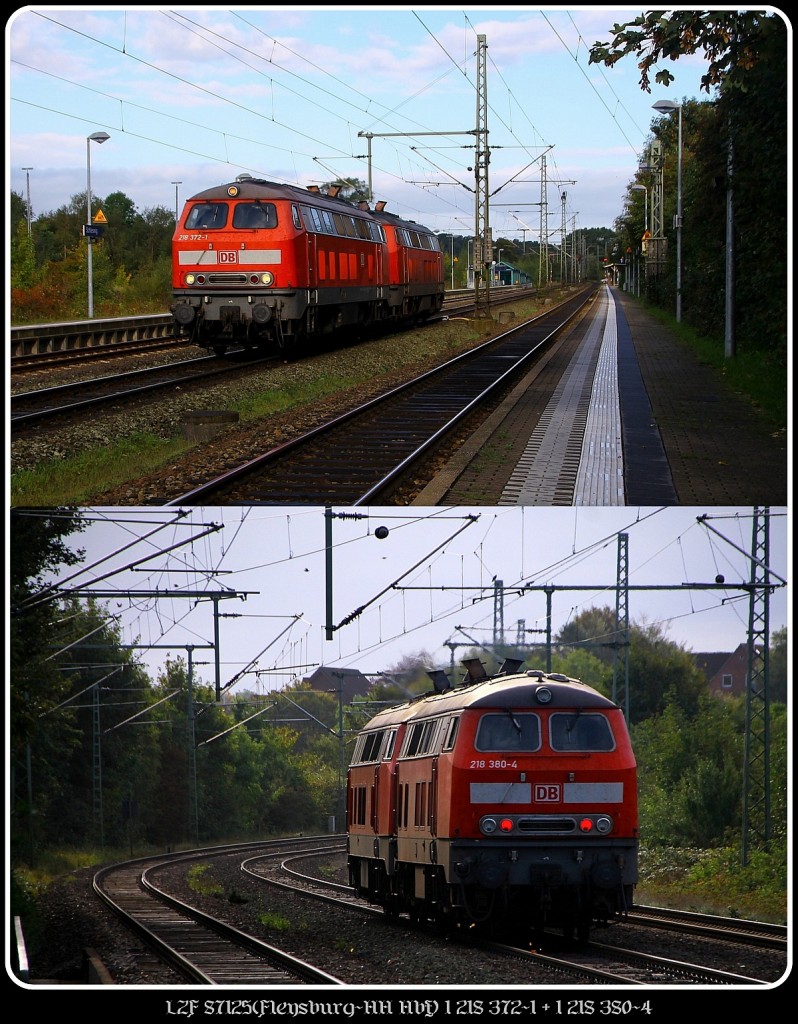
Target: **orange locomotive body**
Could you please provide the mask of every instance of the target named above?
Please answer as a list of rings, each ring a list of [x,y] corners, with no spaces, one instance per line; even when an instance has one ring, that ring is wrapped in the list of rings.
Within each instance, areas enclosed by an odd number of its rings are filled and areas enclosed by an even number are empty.
[[[312,337],[346,328],[361,329],[426,318],[443,307],[443,259],[436,236],[426,228],[361,204],[353,205],[317,189],[306,190],[240,175],[236,181],[205,190],[187,200],[173,237],[172,313],[179,330],[197,344],[222,354],[230,344],[279,350]]]
[[[356,891],[389,911],[456,927],[480,926],[495,934],[525,933],[551,926],[586,939],[591,927],[622,918],[632,903],[637,876],[638,823],[636,765],[622,709],[594,689],[568,677],[536,671],[519,672],[517,662],[496,676],[471,679],[456,687],[446,687],[437,672],[439,691],[376,715],[358,736],[348,776],[348,853],[350,881]]]

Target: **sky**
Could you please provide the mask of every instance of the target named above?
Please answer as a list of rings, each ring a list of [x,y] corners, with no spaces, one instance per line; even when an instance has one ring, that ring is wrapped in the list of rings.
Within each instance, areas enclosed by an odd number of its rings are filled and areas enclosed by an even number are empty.
[[[642,13],[637,7],[385,7],[284,5],[223,9],[196,5],[176,8],[25,7],[12,14],[6,25],[7,189],[29,199],[33,217],[54,211],[86,191],[89,176],[94,197],[123,191],[141,214],[154,207],[181,208],[187,197],[243,173],[304,187],[342,177],[369,180],[366,131],[371,133],[373,198],[387,202],[387,210],[439,231],[471,235],[474,223],[473,130],[476,124],[475,57],[478,35],[486,39],[490,215],[494,237],[540,238],[542,166],[545,162],[548,237],[592,227],[612,227],[649,142],[656,100],[711,99],[699,86],[706,62],[697,55],[666,64],[676,82],[642,91],[634,57],[623,58],[611,69],[587,63],[592,44],[610,41],[612,27]],[[86,141],[99,130],[111,137],[101,144]]]
[[[614,607],[620,535],[625,535],[629,585],[628,612],[632,624],[658,627],[667,638],[694,652],[732,651],[747,640],[749,599],[739,585],[751,579],[753,508],[505,508],[479,507],[331,509],[254,506],[185,509],[165,508],[86,508],[87,529],[69,541],[86,552],[80,567],[65,569],[55,578],[61,588],[106,593],[97,600],[121,629],[123,643],[136,644],[135,655],[155,679],[167,660],[191,656],[197,679],[215,683],[213,600],[181,596],[188,591],[219,594],[219,683],[231,691],[268,692],[310,675],[319,666],[356,668],[373,677],[423,653],[423,663],[464,674],[460,661],[476,645],[491,642],[496,630],[512,645],[521,636],[530,644],[544,641],[546,597],[542,587],[550,587],[553,634],[587,607]],[[788,528],[784,509],[772,508],[769,535],[771,580],[775,585],[769,608],[771,632],[788,623]],[[685,583],[713,583],[720,574],[726,579],[723,591],[690,590]],[[652,584],[672,590],[634,590]],[[533,656],[528,667],[546,667]]]

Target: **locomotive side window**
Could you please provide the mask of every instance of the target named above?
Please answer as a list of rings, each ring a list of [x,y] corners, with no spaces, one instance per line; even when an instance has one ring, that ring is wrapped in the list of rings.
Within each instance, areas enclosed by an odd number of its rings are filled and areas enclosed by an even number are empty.
[[[550,742],[553,750],[562,751],[610,751],[614,749],[614,741],[609,722],[602,714],[555,713],[550,717]]]
[[[360,736],[355,747],[352,760],[353,764],[374,762],[379,760],[380,749],[385,735],[385,730],[378,730]]]
[[[209,203],[199,203],[193,206],[186,219],[185,226],[186,230],[197,230],[218,229],[226,226],[228,214],[228,205],[224,203]]]
[[[458,731],[459,721],[459,717],[453,717],[450,721],[446,730],[446,733],[442,748],[445,751],[453,749]]]
[[[418,756],[429,753],[437,749],[437,740],[442,719],[438,718],[415,723],[409,728],[401,753],[402,757]]]
[[[537,716],[530,714],[517,714],[509,711],[501,714],[485,714],[480,720],[475,741],[475,749],[482,751],[534,751],[540,748],[540,724]]]
[[[395,729],[388,732],[382,755],[382,760],[390,760],[394,750],[397,732]]]

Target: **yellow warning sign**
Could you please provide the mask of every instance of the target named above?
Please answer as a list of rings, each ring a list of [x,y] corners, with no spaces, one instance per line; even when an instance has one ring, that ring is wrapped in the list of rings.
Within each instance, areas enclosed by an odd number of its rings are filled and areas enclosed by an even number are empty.
[[[100,208],[93,218],[93,223],[98,224],[108,224],[107,219],[104,214]]]

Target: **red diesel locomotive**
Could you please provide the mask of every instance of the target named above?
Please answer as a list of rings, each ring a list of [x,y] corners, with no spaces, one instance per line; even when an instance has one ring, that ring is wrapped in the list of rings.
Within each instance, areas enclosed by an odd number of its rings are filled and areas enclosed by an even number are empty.
[[[354,205],[337,198],[334,188],[324,195],[317,186],[305,189],[240,175],[235,182],[204,190],[187,200],[173,237],[173,301],[170,308],[179,332],[197,344],[222,354],[230,344],[279,350],[345,327],[359,330],[423,319],[441,310],[443,303],[443,259],[437,238],[429,229],[386,213],[382,202],[372,211],[365,202]]]
[[[473,659],[463,684],[451,687],[444,672],[431,673],[436,691],[376,714],[357,736],[347,781],[348,876],[355,891],[392,914],[408,913],[412,918],[458,928],[478,926],[495,935],[526,935],[550,926],[584,941],[593,925],[603,926],[623,917],[632,904],[637,877],[638,822],[636,765],[622,709],[598,691],[564,675],[519,670],[524,662],[509,659],[496,676],[487,677],[479,660]]]

